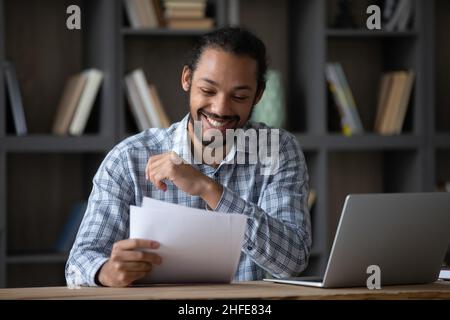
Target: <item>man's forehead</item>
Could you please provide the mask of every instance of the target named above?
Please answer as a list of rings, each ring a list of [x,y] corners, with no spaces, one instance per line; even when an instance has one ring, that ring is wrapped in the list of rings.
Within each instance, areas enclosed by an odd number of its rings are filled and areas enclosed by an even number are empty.
[[[225,77],[230,77],[239,80],[252,83],[242,83],[242,85],[247,85],[252,84],[256,80],[257,70],[257,64],[255,60],[249,56],[245,55],[239,55],[219,49],[212,48],[208,48],[201,55],[198,62],[194,77],[198,80],[203,80],[208,79],[214,81],[216,76]]]

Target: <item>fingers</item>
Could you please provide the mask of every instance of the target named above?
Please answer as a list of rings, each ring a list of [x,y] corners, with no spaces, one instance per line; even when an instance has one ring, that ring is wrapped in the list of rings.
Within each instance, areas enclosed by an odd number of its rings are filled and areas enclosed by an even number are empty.
[[[132,272],[144,272],[146,273],[151,271],[152,269],[152,264],[147,262],[122,262],[119,267],[118,269],[121,271]]]
[[[150,176],[149,175],[150,171],[154,170],[157,167],[162,163],[164,163],[164,158],[161,156],[163,155],[158,155],[150,157],[147,163],[145,171],[146,178],[149,180]]]
[[[111,257],[113,261],[136,262],[143,262],[151,264],[157,264],[157,265],[161,264],[162,260],[160,256],[155,253],[150,252],[136,251],[118,251],[116,252],[112,252]]]
[[[116,278],[113,283],[112,282],[110,286],[115,287],[124,287],[129,286],[133,282],[139,279],[145,277],[148,272],[137,271],[133,271],[127,272],[121,271],[117,273],[116,274]]]
[[[115,251],[132,250],[141,248],[144,249],[148,248],[149,249],[155,249],[159,248],[159,244],[157,241],[141,239],[127,239],[116,242],[113,246],[113,252]]]
[[[156,187],[164,191],[168,190],[167,189],[167,185],[161,180],[167,179],[169,174],[168,169],[172,168],[174,165],[178,165],[184,162],[182,158],[175,152],[171,151],[163,154],[157,155],[150,157],[148,161],[146,166],[145,173],[146,179],[151,181]]]
[[[167,170],[165,168],[166,161],[162,160],[156,160],[155,162],[151,162],[147,167],[146,172],[146,179],[151,181],[150,182],[152,183],[158,188],[164,191],[168,190],[167,189],[167,185],[162,181],[167,178],[168,178],[166,172]]]

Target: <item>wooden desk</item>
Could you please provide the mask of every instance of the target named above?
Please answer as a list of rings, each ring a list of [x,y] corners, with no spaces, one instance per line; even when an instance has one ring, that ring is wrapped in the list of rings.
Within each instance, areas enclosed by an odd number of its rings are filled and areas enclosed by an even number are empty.
[[[450,299],[450,282],[436,282],[432,284],[404,286],[386,286],[379,290],[369,290],[365,288],[327,289],[313,288],[256,281],[219,285],[204,284],[192,285],[157,285],[149,287],[109,288],[92,288],[70,289],[63,287],[23,288],[0,289],[0,299],[124,299],[143,300],[166,299],[170,300],[177,299],[183,300],[188,299],[296,299],[300,300],[305,299],[321,300],[340,299]]]

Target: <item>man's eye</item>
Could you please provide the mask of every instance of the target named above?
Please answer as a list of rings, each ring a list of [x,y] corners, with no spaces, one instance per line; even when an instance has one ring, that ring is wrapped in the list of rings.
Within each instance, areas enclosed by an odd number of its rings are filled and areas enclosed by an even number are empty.
[[[205,89],[201,89],[202,93],[206,95],[210,96],[214,94],[214,91],[209,90]]]
[[[235,96],[232,98],[238,101],[243,101],[247,99],[249,97],[245,96]]]

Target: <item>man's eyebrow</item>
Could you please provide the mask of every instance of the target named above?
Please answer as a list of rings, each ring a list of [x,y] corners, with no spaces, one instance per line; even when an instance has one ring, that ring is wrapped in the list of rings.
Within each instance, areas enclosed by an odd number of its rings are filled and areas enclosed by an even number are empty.
[[[251,90],[253,89],[249,86],[247,85],[241,85],[239,86],[233,87],[233,90]],[[218,86],[218,83],[210,79],[206,78],[200,78],[200,80],[204,81],[212,85],[217,86]]]

